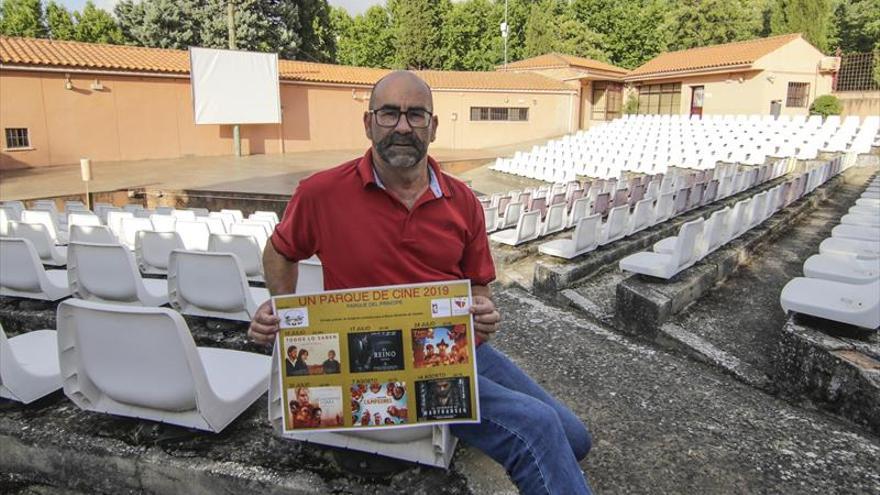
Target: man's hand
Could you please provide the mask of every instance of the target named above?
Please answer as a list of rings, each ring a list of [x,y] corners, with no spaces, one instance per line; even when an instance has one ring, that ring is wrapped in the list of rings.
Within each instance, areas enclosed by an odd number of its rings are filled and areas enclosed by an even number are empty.
[[[272,344],[279,329],[279,325],[280,319],[273,314],[271,300],[267,300],[260,305],[255,314],[248,331],[248,335],[253,342],[267,345]]]
[[[491,298],[483,295],[473,295],[472,299],[473,303],[469,310],[473,314],[475,331],[478,337],[485,342],[490,341],[498,328],[498,324],[501,320],[500,314],[497,310]]]

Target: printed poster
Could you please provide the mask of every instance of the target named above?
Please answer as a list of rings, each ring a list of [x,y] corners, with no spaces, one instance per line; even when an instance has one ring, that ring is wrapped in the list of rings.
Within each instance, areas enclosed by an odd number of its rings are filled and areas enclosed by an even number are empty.
[[[397,428],[428,424],[479,422],[473,321],[469,311],[471,297],[469,280],[448,282],[379,287],[273,297],[274,310],[281,320],[277,343],[284,412],[283,432],[336,431],[377,428]]]

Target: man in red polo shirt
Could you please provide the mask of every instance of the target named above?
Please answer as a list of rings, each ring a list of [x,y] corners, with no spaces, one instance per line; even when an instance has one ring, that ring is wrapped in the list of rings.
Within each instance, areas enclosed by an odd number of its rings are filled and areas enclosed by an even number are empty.
[[[429,86],[411,72],[396,71],[384,77],[374,87],[364,121],[366,134],[373,144],[364,156],[301,181],[265,250],[263,260],[267,287],[273,295],[295,292],[298,261],[317,254],[322,262],[326,290],[469,279],[472,283],[474,326],[478,341],[477,356],[481,424],[452,425],[451,432],[502,464],[523,493],[583,494],[591,493],[578,463],[590,450],[591,436],[579,419],[488,343],[501,320],[487,285],[496,277],[480,203],[465,184],[442,173],[437,163],[427,155],[428,144],[434,140],[438,124]],[[278,320],[267,301],[258,309],[248,333],[255,342],[271,344],[278,330]]]

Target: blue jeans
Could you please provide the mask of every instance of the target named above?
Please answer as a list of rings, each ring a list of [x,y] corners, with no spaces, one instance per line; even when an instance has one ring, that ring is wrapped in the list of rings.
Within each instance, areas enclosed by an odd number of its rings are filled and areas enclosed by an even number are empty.
[[[481,450],[503,466],[522,494],[537,494],[591,494],[590,489],[578,462],[586,456],[592,446],[590,433],[574,413],[547,393],[503,354],[484,343],[477,348],[477,359],[481,424],[451,425],[451,432],[465,443]]]

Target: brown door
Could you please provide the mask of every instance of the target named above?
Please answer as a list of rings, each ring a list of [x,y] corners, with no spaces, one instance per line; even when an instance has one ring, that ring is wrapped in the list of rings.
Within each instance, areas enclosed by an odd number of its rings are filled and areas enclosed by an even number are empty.
[[[702,117],[703,110],[704,90],[704,86],[692,86],[692,93],[690,114],[691,116],[696,115]]]

